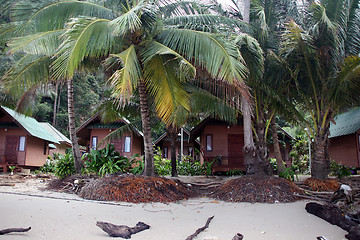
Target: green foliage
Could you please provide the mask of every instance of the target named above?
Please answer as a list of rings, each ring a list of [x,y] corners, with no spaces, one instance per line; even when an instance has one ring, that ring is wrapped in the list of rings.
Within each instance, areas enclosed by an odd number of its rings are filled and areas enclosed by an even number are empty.
[[[130,159],[124,156],[121,156],[119,152],[115,150],[115,147],[111,144],[106,144],[108,145],[104,148],[96,150],[91,150],[91,152],[83,155],[84,162],[85,168],[85,172],[98,174],[102,177],[107,174],[115,173],[120,172],[130,172],[134,174],[139,174],[143,171],[143,166],[142,161],[138,160],[139,156],[138,154],[134,155]]]
[[[48,156],[46,162],[39,170],[40,172],[47,173],[53,173],[55,172],[56,164],[56,160],[54,159],[58,159],[60,154],[59,153],[55,153],[54,152],[53,157]]]
[[[277,163],[275,158],[270,158],[269,160],[272,167],[274,173],[277,173]]]
[[[282,178],[286,179],[290,181],[294,181],[295,179],[295,171],[290,167],[287,168],[286,167],[284,171],[279,173],[279,177]]]
[[[346,166],[341,163],[339,163],[333,160],[331,160],[330,163],[331,173],[332,175],[338,177],[336,178],[340,178],[349,177],[351,174],[351,170],[350,168]]]
[[[244,175],[244,172],[240,170],[232,169],[234,170],[230,170],[226,172],[226,175],[229,176]]]
[[[56,163],[54,174],[60,179],[75,173],[76,171],[75,172],[74,160],[72,154],[68,153],[67,153],[63,155],[62,154],[58,154],[54,160]]]
[[[288,156],[292,158],[292,168],[298,172],[301,173],[308,173],[309,165],[309,154],[308,156],[309,150],[309,140],[307,136],[303,133],[300,132],[296,135],[295,140],[292,141],[292,148]]]

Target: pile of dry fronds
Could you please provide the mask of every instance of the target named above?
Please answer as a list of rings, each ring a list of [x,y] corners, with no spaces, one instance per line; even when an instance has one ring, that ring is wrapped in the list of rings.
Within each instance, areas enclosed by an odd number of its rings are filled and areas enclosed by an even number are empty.
[[[309,190],[314,191],[328,191],[332,192],[335,191],[339,188],[340,184],[337,180],[333,179],[330,179],[322,180],[311,178],[309,178],[304,181],[304,184]]]
[[[300,199],[294,194],[301,194],[304,192],[298,188],[294,183],[284,179],[275,177],[265,176],[243,176],[238,178],[230,180],[225,183],[216,190],[211,196],[221,200],[232,202],[248,202],[253,203],[257,202],[262,203],[291,202],[293,202]]]
[[[160,177],[132,176],[122,175],[109,178],[102,178],[94,180],[86,184],[82,189],[79,194],[80,197],[87,199],[105,201],[120,201],[137,203],[144,202],[171,202],[186,199],[195,195],[187,189],[180,183],[175,182],[175,181]]]

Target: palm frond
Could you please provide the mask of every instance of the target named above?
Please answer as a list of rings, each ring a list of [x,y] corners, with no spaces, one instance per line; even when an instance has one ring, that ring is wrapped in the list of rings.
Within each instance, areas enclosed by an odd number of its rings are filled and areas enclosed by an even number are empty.
[[[154,41],[148,41],[143,44],[141,56],[142,59],[145,64],[150,61],[154,57],[158,55],[163,55],[161,56],[169,55],[174,56],[168,61],[175,61],[178,65],[178,73],[177,75],[180,81],[185,81],[195,77],[196,73],[196,68],[188,61],[182,56],[178,53],[166,46],[158,42]]]
[[[249,32],[250,30],[249,25],[245,23],[240,20],[230,18],[218,15],[206,14],[198,14],[194,15],[187,15],[177,16],[170,18],[165,19],[163,22],[169,26],[173,26],[182,28],[193,29],[197,30],[198,29],[212,29],[217,30],[222,29],[223,31],[226,29],[232,31],[236,30],[240,30],[244,32]]]
[[[234,106],[228,103],[222,98],[217,97],[205,90],[192,85],[187,85],[187,89],[191,96],[191,112],[196,114],[197,113],[204,113],[214,118],[226,121],[230,123],[236,124],[239,112]]]
[[[32,4],[20,3],[15,5],[14,13],[16,18],[22,21],[26,21],[24,28],[42,32],[54,30],[58,29],[62,29],[69,18],[81,16],[95,17],[100,18],[108,19],[112,19],[116,16],[113,11],[103,6],[95,4],[91,2],[81,1],[73,1],[51,2],[44,6],[39,9],[34,11],[34,5]]]
[[[173,49],[183,55],[188,59],[195,60],[195,64],[208,71],[211,77],[225,80],[240,87],[241,83],[246,77],[247,73],[247,69],[239,51],[234,44],[226,41],[219,35],[213,35],[209,33],[202,32],[185,29],[169,29],[162,32],[159,37],[159,41],[170,48]]]
[[[335,91],[331,97],[334,101],[339,107],[350,105],[355,101],[359,101],[360,91],[360,56],[348,56],[344,61],[337,77],[332,84],[334,85],[330,88]]]
[[[201,14],[208,11],[209,6],[200,2],[192,1],[174,1],[176,2],[171,2],[167,4],[161,4],[159,5],[159,9],[165,18],[168,18],[178,16],[196,14]]]
[[[144,67],[145,82],[148,90],[151,95],[154,96],[155,101],[155,105],[158,115],[164,122],[168,124],[171,114],[173,113],[177,106],[181,106],[188,110],[190,109],[189,102],[189,97],[186,91],[184,90],[183,85],[180,81],[179,76],[184,73],[178,73],[173,69],[177,69],[178,61],[173,61],[174,59],[172,55],[156,55],[147,61]]]
[[[7,91],[7,94],[19,97],[25,92],[31,89],[35,86],[40,86],[49,82],[50,81],[49,74],[49,69],[50,61],[49,57],[45,56],[31,55],[26,55],[16,62],[14,66],[10,68],[1,80],[1,85],[3,90]]]
[[[71,77],[79,67],[84,58],[89,57],[98,58],[102,56],[106,56],[111,52],[114,38],[113,37],[108,26],[109,20],[92,18],[74,18],[68,23],[66,31],[62,36],[65,39],[59,48],[57,53],[55,55],[55,60],[52,66],[54,70],[54,78],[58,79],[66,77]]]
[[[117,60],[121,62],[123,67],[115,72],[109,79],[110,84],[114,87],[113,97],[119,100],[124,101],[129,100],[132,95],[133,91],[137,86],[139,80],[143,77],[142,75],[141,66],[138,59],[135,47],[136,46],[132,45],[127,49],[119,54],[114,54],[109,57]]]
[[[143,12],[152,12],[154,5],[150,4],[146,1],[141,0],[136,4],[129,9],[123,8],[126,10],[123,14],[116,18],[111,21],[109,25],[113,28],[113,34],[119,36],[123,36],[128,33],[133,33],[142,27],[142,23],[141,14]]]
[[[50,56],[54,54],[58,46],[60,45],[59,36],[65,32],[62,30],[53,30],[55,31],[44,32],[38,33],[17,38],[13,39],[8,45],[11,53],[18,52],[23,52],[29,54],[41,55],[41,54],[45,55]]]

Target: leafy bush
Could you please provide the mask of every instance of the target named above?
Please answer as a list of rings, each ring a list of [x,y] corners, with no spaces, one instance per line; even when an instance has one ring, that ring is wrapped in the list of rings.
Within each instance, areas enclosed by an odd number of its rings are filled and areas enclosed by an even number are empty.
[[[295,140],[292,141],[292,148],[290,154],[289,152],[289,157],[293,158],[292,159],[292,164],[293,170],[294,170],[300,173],[308,173],[309,169],[309,140],[304,131],[300,132],[296,135]]]
[[[53,160],[56,162],[54,174],[60,179],[75,173],[74,159],[73,158],[72,154],[68,153],[67,153],[63,155],[60,154],[56,155],[56,159]]]
[[[85,168],[85,172],[98,174],[101,176],[108,174],[120,172],[130,172],[136,174],[142,173],[144,166],[141,160],[136,160],[139,156],[138,154],[134,155],[130,159],[124,156],[121,156],[119,152],[115,150],[115,147],[111,144],[109,144],[104,148],[96,150],[91,150],[91,152],[83,155],[84,162]]]
[[[330,161],[331,174],[339,178],[349,177],[351,174],[351,170],[350,168],[346,166],[341,163],[339,163],[333,160]]]
[[[60,154],[59,153],[55,153],[54,152],[53,157],[48,156],[45,164],[41,167],[40,167],[39,171],[45,173],[54,173],[55,171],[56,165],[56,161],[53,159],[58,159]]]
[[[279,173],[279,177],[282,178],[286,179],[290,181],[294,181],[295,179],[295,171],[290,167],[287,168],[286,167],[284,171]]]
[[[226,172],[227,177],[228,176],[243,175],[244,175],[244,172],[240,170],[232,169],[234,170],[230,170]]]

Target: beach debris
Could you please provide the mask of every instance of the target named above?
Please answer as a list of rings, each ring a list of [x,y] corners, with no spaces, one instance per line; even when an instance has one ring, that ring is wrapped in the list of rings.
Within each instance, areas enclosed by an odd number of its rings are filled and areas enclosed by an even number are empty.
[[[237,233],[232,239],[233,240],[242,240],[244,237],[241,233]]]
[[[89,182],[80,190],[79,196],[86,199],[105,201],[120,201],[137,203],[154,202],[173,202],[186,199],[195,195],[193,192],[189,190],[179,182],[178,183],[170,179],[159,177],[133,176],[134,175],[122,175],[110,178],[100,178]]]
[[[333,194],[330,200],[330,202],[336,202],[345,200],[347,205],[354,202],[353,192],[350,186],[346,185],[347,184],[342,184]]]
[[[107,233],[112,237],[119,237],[127,239],[130,239],[132,234],[135,234],[150,228],[150,226],[142,222],[138,222],[134,227],[129,227],[125,225],[116,225],[111,223],[99,221],[97,221],[96,226],[97,226]]]
[[[326,240],[328,239],[323,236],[319,236],[318,235],[317,240]]]
[[[307,178],[304,182],[304,184],[310,189],[308,190],[317,191],[336,191],[340,186],[340,184],[337,180],[333,179],[328,179],[324,180],[312,178]]]
[[[296,201],[301,198],[295,194],[303,194],[303,191],[298,188],[294,183],[289,181],[282,178],[267,176],[259,176],[249,175],[247,176],[242,176],[238,178],[229,180],[223,184],[214,191],[215,192],[209,196],[225,201],[232,202],[248,202],[252,203],[256,202],[265,203],[292,202]]]
[[[191,235],[186,238],[186,240],[193,240],[197,235],[203,231],[208,228],[211,221],[214,217],[214,216],[210,217],[209,217],[206,222],[206,224],[202,227],[197,229],[194,234]]]
[[[345,235],[346,238],[350,240],[356,240],[360,239],[360,227],[358,224],[351,220],[346,217],[336,206],[328,205],[323,205],[313,202],[309,202],[311,203],[307,203],[305,208],[307,212],[321,218],[334,225],[336,225],[349,232],[349,234]]]
[[[32,228],[30,227],[26,228],[11,228],[0,230],[0,235],[2,235],[15,232],[26,232],[30,230]]]

